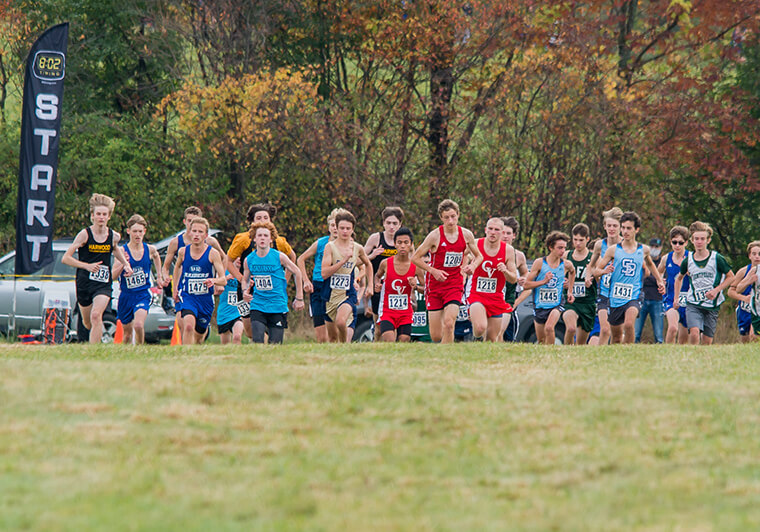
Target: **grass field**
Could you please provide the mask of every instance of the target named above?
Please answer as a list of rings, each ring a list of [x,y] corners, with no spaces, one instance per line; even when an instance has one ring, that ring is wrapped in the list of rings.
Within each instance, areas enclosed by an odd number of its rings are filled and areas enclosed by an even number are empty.
[[[46,530],[747,530],[760,528],[760,356],[759,347],[668,348],[649,346],[586,349],[475,345],[437,346],[368,345],[340,347],[303,344],[279,347],[127,348],[121,346],[38,348],[0,347],[0,530]]]

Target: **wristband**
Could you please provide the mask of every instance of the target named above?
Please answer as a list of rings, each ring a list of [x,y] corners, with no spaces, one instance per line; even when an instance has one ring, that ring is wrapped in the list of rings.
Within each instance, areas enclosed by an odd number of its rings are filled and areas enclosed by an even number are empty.
[[[304,299],[302,298],[294,298],[294,301],[304,301]]]

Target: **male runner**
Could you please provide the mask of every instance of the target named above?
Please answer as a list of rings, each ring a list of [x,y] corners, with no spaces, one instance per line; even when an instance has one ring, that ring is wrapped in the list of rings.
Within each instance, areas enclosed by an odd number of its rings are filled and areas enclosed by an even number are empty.
[[[635,324],[635,343],[640,343],[647,316],[649,317],[652,325],[653,335],[655,343],[660,344],[664,343],[663,332],[664,313],[663,296],[659,291],[653,273],[645,270],[642,286],[642,303],[640,311]],[[658,270],[662,261],[661,250],[662,252],[662,239],[654,237],[649,240],[650,255]]]
[[[539,260],[534,261],[525,282],[525,289],[534,289],[534,322],[538,343],[548,345],[555,345],[555,327],[562,313],[562,296],[564,283],[568,280],[568,286],[572,286],[575,281],[576,273],[572,262],[564,260],[570,237],[565,233],[558,231],[552,231],[546,238],[545,242],[549,254]],[[574,298],[572,291],[567,294],[567,302],[572,303]]]
[[[586,271],[586,276],[591,275],[596,268],[598,260],[606,253],[609,247],[613,247],[621,241],[620,230],[620,221],[623,211],[618,207],[614,207],[607,211],[603,212],[603,220],[604,228],[607,234],[606,238],[598,240],[594,246],[592,256]],[[609,293],[611,276],[605,273],[598,281],[597,314],[600,324],[599,345],[608,345],[611,335],[611,329],[608,321],[609,305]]]
[[[483,259],[471,231],[458,225],[459,205],[451,199],[445,199],[438,205],[438,214],[443,224],[428,234],[423,242],[413,255],[412,262],[419,268],[426,272],[426,301],[430,334],[433,342],[450,343],[454,342],[454,330],[459,310],[463,299],[464,275],[471,275]],[[473,256],[473,261],[463,267],[464,254],[468,250]],[[423,259],[429,252],[431,256],[430,264],[426,264]]]
[[[162,287],[164,283],[162,275],[161,259],[156,247],[145,243],[144,238],[147,228],[147,223],[141,215],[135,214],[127,222],[127,233],[130,238],[128,243],[123,249],[130,263],[133,272],[131,276],[122,275],[123,265],[118,262],[114,265],[112,274],[114,278],[120,278],[120,291],[117,310],[117,318],[122,322],[125,343],[131,343],[134,335],[134,344],[143,344],[145,340],[145,333],[144,326],[150,307],[152,296],[150,289],[150,282],[151,262],[155,266],[157,286]]]
[[[213,286],[226,286],[226,278],[222,256],[218,251],[207,244],[209,225],[204,217],[194,217],[190,223],[189,232],[190,244],[178,250],[176,264],[174,268],[174,278],[173,299],[181,302],[182,344],[201,343],[208,329],[214,309]]]
[[[284,330],[287,326],[288,303],[287,284],[285,269],[295,276],[296,294],[293,305],[294,310],[300,310],[304,308],[303,290],[301,272],[292,260],[284,253],[272,248],[272,243],[277,240],[278,234],[272,222],[254,222],[250,228],[251,238],[255,245],[255,251],[246,256],[244,270],[244,292],[250,306],[251,323],[254,343],[264,343],[266,333],[269,339],[269,344],[279,344],[283,342]],[[252,283],[254,288],[252,296],[248,288]]]
[[[227,283],[219,299],[216,318],[218,332],[221,340],[221,344],[241,344],[244,326],[241,316],[244,315],[249,316],[250,312],[249,303],[243,300],[238,300],[238,292],[239,284],[236,278],[232,274],[227,271],[226,274]],[[241,259],[237,258],[235,262],[239,263]]]
[[[684,279],[679,295],[674,293],[675,279],[679,272],[682,263],[689,253],[685,246],[689,238],[688,228],[678,225],[670,230],[669,237],[672,250],[660,264],[658,268],[661,275],[666,275],[666,293],[663,297],[663,306],[667,323],[667,329],[664,342],[684,344],[688,343],[688,330],[686,326],[686,299],[689,288],[689,278]],[[679,298],[679,309],[674,308],[674,298]]]
[[[514,248],[502,241],[504,224],[501,218],[492,218],[487,221],[485,232],[486,237],[477,240],[476,244],[483,257],[483,261],[477,267],[467,283],[467,300],[469,304],[469,316],[473,329],[473,335],[476,340],[482,339],[485,334],[487,340],[493,342],[501,341],[503,317],[512,308],[505,302],[504,293],[506,282],[517,282],[517,274]]]
[[[240,258],[242,262],[255,248],[255,242],[251,241],[250,226],[254,223],[272,223],[277,213],[276,207],[268,203],[251,204],[245,217],[250,230],[236,234],[228,250],[226,262],[226,269],[240,282],[239,287],[242,287],[243,276],[242,272],[236,265],[236,259]],[[285,254],[292,262],[296,262],[296,255],[292,248],[284,237],[279,236],[274,240],[276,249]],[[242,316],[247,337],[252,338],[250,315]],[[238,289],[238,299],[243,300],[242,288]],[[286,281],[290,278],[290,271],[285,271]]]
[[[502,331],[502,336],[506,341],[507,331],[511,321],[515,320],[515,324],[509,329],[516,332],[519,328],[519,321],[515,311],[518,305],[517,301],[517,293],[518,285],[521,291],[528,272],[526,256],[522,251],[517,250],[513,247],[514,253],[514,259],[518,274],[517,282],[513,283],[507,281],[504,293],[505,301],[508,305],[508,309],[503,318]],[[519,229],[519,223],[514,217],[510,216],[501,218],[504,224],[504,230],[502,234],[502,240],[508,245],[513,246]],[[523,290],[525,296],[521,293],[522,300],[529,295],[529,292]]]
[[[325,246],[321,271],[324,280],[323,291],[323,298],[326,302],[326,321],[328,329],[328,334],[331,342],[350,342],[352,335],[348,335],[348,329],[354,330],[355,326],[357,310],[357,291],[355,285],[355,271],[358,267],[359,262],[363,263],[366,269],[366,277],[371,280],[374,276],[372,265],[360,244],[354,241],[352,237],[355,225],[355,217],[349,212],[338,214],[335,219],[338,235],[336,239]],[[371,282],[366,287],[366,295],[371,296],[374,288]]]
[[[407,228],[403,227],[394,232],[394,248],[396,254],[381,261],[374,276],[375,292],[380,292],[379,319],[377,326],[380,331],[380,340],[387,342],[409,342],[411,338],[414,308],[416,301],[416,288],[418,284],[424,282],[422,271],[417,269],[411,261],[410,253],[413,247],[413,233]]]
[[[322,293],[324,280],[321,272],[322,260],[325,246],[337,237],[337,228],[335,224],[335,216],[342,212],[349,212],[344,209],[336,208],[327,216],[328,235],[321,237],[315,242],[296,260],[304,282],[304,292],[309,294],[310,300],[310,310],[317,341],[321,343],[326,343],[329,339],[325,323],[326,303],[322,298]],[[310,281],[306,270],[305,261],[314,256],[314,267]]]
[[[747,294],[749,305],[749,310],[752,315],[752,320],[751,324],[756,336],[760,335],[760,264],[753,267],[749,267],[748,272],[738,284],[736,289],[739,294]],[[752,250],[760,250],[760,241],[754,241],[747,246]]]
[[[396,254],[396,249],[394,245],[394,234],[401,226],[404,215],[402,208],[390,206],[383,209],[381,214],[383,226],[383,231],[371,234],[366,243],[364,249],[373,266],[374,271],[377,272],[382,261]],[[365,313],[371,309],[376,326],[375,333],[375,338],[379,339],[379,329],[377,326],[377,322],[379,314],[380,294],[375,290],[371,299],[371,306],[368,306]]]
[[[635,343],[635,323],[641,308],[640,296],[643,285],[643,273],[644,263],[655,278],[660,294],[665,294],[665,284],[651,257],[649,246],[638,243],[635,238],[641,227],[641,218],[634,212],[626,212],[619,219],[623,237],[621,242],[608,248],[597,264],[596,276],[611,274],[609,293],[609,320],[613,343]]]
[[[565,259],[570,261],[575,268],[576,278],[572,288],[568,287],[574,297],[574,301],[566,303],[563,318],[566,329],[564,341],[564,345],[585,345],[594,326],[594,320],[596,313],[596,284],[592,276],[586,276],[586,270],[590,262],[592,254],[588,247],[590,236],[590,229],[585,223],[577,223],[572,230],[572,236],[573,250],[567,252]]]
[[[753,281],[748,284],[746,282],[743,290],[736,290],[739,284],[754,271],[755,275],[760,264],[760,241],[754,241],[747,245],[747,251],[750,262],[744,269],[737,272],[731,285],[728,290],[728,296],[740,302],[736,310],[737,322],[742,343],[746,343],[752,341],[754,328],[754,335],[760,335],[760,330],[757,319],[752,312],[752,287]]]
[[[681,264],[680,272],[676,278],[674,291],[679,294],[684,277],[688,276],[691,284],[686,301],[686,318],[689,331],[689,343],[695,345],[700,343],[700,332],[702,344],[709,345],[713,342],[720,306],[725,299],[722,291],[732,284],[734,276],[729,263],[721,254],[708,249],[712,234],[712,229],[710,225],[699,220],[690,225],[689,230],[694,250]],[[679,299],[674,299],[674,309],[680,307]]]
[[[91,225],[79,232],[63,256],[62,263],[76,268],[76,294],[82,322],[86,329],[90,330],[89,343],[101,343],[103,329],[103,315],[110,302],[112,294],[111,261],[112,253],[123,266],[124,272],[127,276],[132,275],[132,269],[123,252],[118,246],[121,235],[106,227],[115,207],[114,199],[102,194],[93,194],[89,200]],[[78,260],[73,257],[74,250],[78,250]]]

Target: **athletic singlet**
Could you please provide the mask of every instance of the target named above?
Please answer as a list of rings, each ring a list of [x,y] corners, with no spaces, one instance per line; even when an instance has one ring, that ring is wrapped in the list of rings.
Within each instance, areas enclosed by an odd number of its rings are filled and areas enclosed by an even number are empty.
[[[288,313],[287,283],[285,279],[285,272],[281,262],[281,252],[271,247],[263,258],[256,252],[251,253],[245,258],[251,277],[251,284],[253,288],[253,299],[250,303],[250,309],[265,313]]]
[[[378,271],[380,264],[384,259],[394,256],[397,252],[394,244],[390,244],[386,241],[384,236],[384,232],[380,231],[379,233],[379,242],[378,247],[382,247],[385,251],[372,259],[371,258],[371,263],[373,267],[373,271],[376,272]]]
[[[514,305],[517,297],[517,283],[512,283],[506,282],[504,290],[504,294],[505,302],[511,304],[509,305]],[[516,250],[514,250],[514,256],[516,268],[517,268],[518,259]],[[519,267],[517,270],[519,277]]]
[[[321,274],[322,262],[325,247],[329,241],[330,237],[328,236],[324,236],[319,238],[317,242],[317,247],[315,257],[315,266],[312,275],[312,280],[321,282],[324,281]]]
[[[545,257],[543,257],[540,272],[535,281],[542,281],[550,271],[553,275],[552,279],[546,284],[533,289],[534,305],[535,309],[550,309],[559,306],[561,302],[562,291],[565,277],[565,265],[564,260],[559,260],[559,265],[555,268],[550,267]]]
[[[228,280],[223,292],[219,297],[219,303],[217,309],[217,324],[224,324],[243,316],[249,315],[250,311],[248,303],[238,298],[238,280],[234,277]],[[228,276],[230,272],[226,271],[224,275]]]
[[[706,300],[706,293],[718,286],[723,278],[723,274],[718,271],[717,260],[717,252],[711,251],[703,267],[698,266],[694,258],[693,253],[688,256],[687,269],[690,278],[691,286],[687,298],[687,303],[703,308],[710,309],[717,309],[725,299],[722,290],[715,300]]]
[[[584,259],[580,260],[574,260],[572,251],[568,255],[568,259],[573,265],[576,271],[575,280],[572,290],[572,294],[575,299],[575,303],[583,303],[588,302],[593,303],[596,298],[596,282],[592,281],[591,287],[586,287],[585,279],[585,275],[593,253],[589,251]]]
[[[468,282],[467,296],[476,295],[488,297],[494,295],[500,298],[505,288],[506,282],[506,278],[504,274],[498,270],[496,266],[500,263],[506,262],[506,243],[501,241],[496,255],[492,256],[487,254],[485,250],[485,238],[477,239],[476,244],[483,257],[483,260],[473,273]]]
[[[431,254],[430,267],[446,272],[448,275],[447,279],[443,281],[436,281],[432,275],[426,275],[427,284],[435,286],[462,286],[464,280],[461,271],[461,267],[467,245],[464,237],[462,228],[457,225],[458,235],[457,240],[453,243],[447,240],[445,235],[443,226],[439,226],[439,244],[435,252]]]
[[[740,301],[738,309],[739,309],[745,312],[752,313],[752,302],[750,301],[749,303],[742,301]],[[751,263],[745,267],[744,275],[740,276],[742,280],[748,275],[752,267]],[[749,285],[740,295],[750,295],[752,292],[752,285]],[[737,271],[737,279],[739,275]]]
[[[186,296],[211,300],[213,307],[213,287],[206,287],[204,281],[213,276],[214,269],[209,257],[210,255],[211,247],[207,245],[204,251],[199,259],[194,259],[191,254],[191,245],[189,244],[184,247],[185,251],[182,266],[182,273],[179,292],[182,299]]]
[[[413,313],[412,300],[414,296],[414,291],[409,283],[408,278],[416,276],[416,266],[411,263],[408,270],[405,274],[401,275],[396,272],[394,264],[394,256],[387,258],[387,268],[380,296],[381,296],[379,311],[380,320],[386,319],[390,315],[411,317]]]
[[[329,317],[333,319],[337,312],[338,307],[346,301],[356,302],[356,290],[354,286],[355,272],[360,249],[362,249],[361,245],[354,242],[352,253],[352,258],[349,260],[328,278],[324,279],[323,292],[323,297],[326,302],[326,310]],[[330,242],[326,245],[331,246],[332,258],[332,265],[341,261],[343,257],[334,242]]]
[[[599,294],[600,296],[609,298],[610,290],[611,274],[605,274],[600,277],[599,283]],[[607,237],[602,240],[600,259],[603,258],[608,248]]]
[[[78,260],[89,264],[101,262],[98,271],[94,273],[78,267],[76,274],[76,279],[77,283],[99,287],[111,283],[111,269],[113,246],[113,231],[109,228],[107,239],[103,242],[97,242],[95,239],[90,227],[86,227],[87,237],[85,244],[78,249]]]
[[[150,286],[150,282],[151,260],[148,245],[143,242],[143,254],[140,260],[135,259],[132,255],[128,245],[123,246],[124,251],[127,256],[133,271],[132,276],[127,276],[122,272],[120,279],[120,289],[122,293],[135,293],[148,290]]]
[[[664,303],[672,306],[674,301],[675,278],[680,272],[680,264],[676,264],[673,260],[673,252],[672,251],[667,254],[665,271],[666,275],[666,292],[663,298]],[[682,282],[681,291],[679,295],[679,307],[685,307],[686,303],[686,299],[689,289],[689,278],[685,276]],[[685,250],[685,254],[683,260],[687,260],[689,254],[689,250]]]
[[[614,269],[611,275],[610,288],[610,307],[613,308],[621,307],[631,301],[637,300],[641,292],[643,281],[643,270],[644,254],[642,245],[638,244],[635,250],[631,253],[626,252],[621,244],[617,244],[615,249],[614,262]]]
[[[178,235],[177,240],[178,244],[177,249],[180,249],[186,246],[186,244],[184,238],[184,234],[186,233],[182,233]]]

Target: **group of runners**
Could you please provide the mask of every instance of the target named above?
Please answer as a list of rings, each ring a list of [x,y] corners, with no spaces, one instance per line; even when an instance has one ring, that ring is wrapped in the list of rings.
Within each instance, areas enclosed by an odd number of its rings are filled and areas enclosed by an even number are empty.
[[[501,341],[515,309],[527,298],[532,298],[535,329],[539,343],[555,343],[555,328],[561,317],[565,325],[564,344],[633,343],[646,275],[661,296],[667,326],[666,342],[712,343],[724,291],[740,302],[737,317],[743,340],[760,331],[760,240],[748,245],[749,265],[734,274],[726,258],[709,248],[712,230],[704,221],[670,229],[671,251],[665,258],[637,240],[642,223],[638,214],[615,207],[601,214],[606,235],[589,247],[591,235],[587,224],[575,224],[570,235],[554,230],[545,237],[546,254],[528,266],[525,254],[512,246],[520,226],[513,217],[488,219],[482,239],[459,225],[459,206],[452,200],[443,200],[437,209],[441,224],[416,245],[412,231],[403,225],[404,213],[398,206],[382,210],[383,230],[372,234],[364,246],[354,240],[356,220],[349,211],[337,207],[327,218],[327,232],[298,256],[273,224],[277,209],[265,203],[250,206],[245,217],[250,230],[236,234],[226,254],[209,232],[209,224],[198,207],[188,207],[184,213],[185,232],[171,240],[163,263],[155,247],[143,242],[149,225],[141,215],[133,215],[127,222],[128,243],[120,246],[120,235],[107,227],[115,205],[111,198],[97,193],[90,198],[91,225],[79,232],[62,260],[77,269],[76,286],[80,315],[93,343],[101,341],[103,314],[111,300],[112,279],[119,279],[118,319],[123,323],[125,337],[137,343],[144,342],[144,326],[151,300],[151,268],[155,269],[157,287],[170,287],[184,344],[201,343],[207,336],[214,312],[222,343],[240,343],[244,335],[257,343],[282,343],[289,310],[288,282],[296,284],[292,310],[304,310],[304,295],[309,294],[309,308],[318,342],[348,342],[352,338],[362,297],[376,322],[376,338],[383,341],[409,341],[418,300],[424,298],[429,334],[433,342],[453,343],[456,322],[462,307],[467,307],[475,340]],[[309,276],[307,262],[314,262]],[[695,250],[685,250],[689,241]]]

